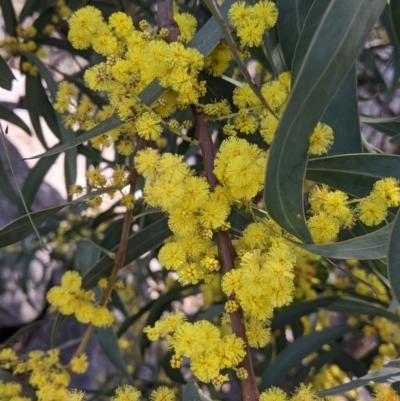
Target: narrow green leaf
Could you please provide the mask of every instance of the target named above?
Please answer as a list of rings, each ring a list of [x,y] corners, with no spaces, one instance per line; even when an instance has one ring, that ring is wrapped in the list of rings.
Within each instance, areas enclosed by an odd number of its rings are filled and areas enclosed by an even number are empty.
[[[330,351],[322,351],[306,365],[301,365],[294,375],[290,379],[289,388],[287,388],[287,392],[292,392],[302,383],[306,381],[308,375],[310,374],[314,376],[319,373],[323,366],[327,364],[336,364],[336,361],[344,357],[344,355],[349,355],[344,352],[345,348],[349,347],[354,340],[346,342],[344,341],[331,347]],[[349,372],[348,368],[343,370],[347,373]]]
[[[345,241],[324,245],[305,244],[294,242],[291,243],[315,254],[331,258],[342,259],[353,259],[364,260],[385,258],[387,255],[387,250],[390,233],[394,223],[390,223],[380,229],[368,234]]]
[[[349,297],[340,297],[336,301],[323,308],[330,311],[337,312],[350,315],[360,315],[381,316],[386,318],[391,321],[396,322],[400,322],[400,317],[379,305],[355,298]]]
[[[10,200],[13,204],[18,206],[22,206],[21,200],[20,199],[16,192],[15,193],[14,187],[9,178],[9,173],[4,167],[2,160],[0,158],[0,192]]]
[[[291,70],[293,57],[296,45],[308,13],[314,1],[315,0],[277,0],[276,3],[279,13],[279,17],[277,21],[277,30],[280,44],[287,69],[287,70]]]
[[[393,27],[397,42],[398,45],[400,45],[400,2],[397,0],[394,0],[390,1],[390,9],[391,19]]]
[[[331,304],[339,298],[336,296],[329,297],[325,297],[319,298],[309,301],[303,301],[296,304],[288,307],[276,312],[272,321],[271,325],[272,329],[279,328],[284,328],[286,324],[291,324],[300,318],[300,317],[308,315],[317,311],[321,308],[326,308]]]
[[[15,342],[21,337],[32,330],[36,327],[44,323],[46,321],[42,319],[43,320],[36,320],[32,322],[25,325],[18,330],[11,336],[5,341],[1,343],[1,348],[6,348],[12,346],[14,342]]]
[[[30,129],[29,128],[22,119],[11,110],[1,105],[0,106],[0,119],[2,119],[11,123],[17,126],[26,132],[30,135],[31,135]]]
[[[59,140],[62,139],[59,122],[57,118],[57,114],[53,107],[53,103],[49,99],[48,95],[46,93],[45,89],[42,84],[41,77],[37,75],[34,79],[32,91],[35,97],[29,101],[36,102],[36,106],[32,109],[36,109],[39,115],[43,117],[46,123],[50,129]]]
[[[373,371],[362,377],[342,385],[336,386],[327,390],[324,390],[317,393],[319,396],[324,397],[331,395],[343,393],[359,387],[360,387],[377,383],[383,383],[400,381],[400,358],[389,362],[380,369]]]
[[[38,230],[34,221],[31,216],[29,209],[26,204],[16,176],[10,154],[6,137],[1,124],[0,125],[0,131],[1,137],[3,144],[7,161],[9,165],[15,186],[18,192],[19,197],[23,205],[28,219],[32,229],[35,233],[41,246],[46,250],[47,250],[46,246]]]
[[[315,0],[304,25],[296,50],[293,63],[299,65],[291,94],[281,120],[269,155],[264,193],[266,208],[273,219],[286,230],[306,242],[312,242],[304,217],[303,196],[303,182],[306,170],[309,135],[322,116],[356,59],[385,4],[385,0],[377,0],[372,3],[368,0],[331,0],[328,5],[326,0]],[[325,10],[315,27],[315,14],[320,15],[321,8]],[[295,61],[298,53],[301,60]]]
[[[26,92],[25,100],[27,109],[31,122],[34,131],[36,135],[43,147],[47,150],[49,149],[43,133],[40,118],[41,113],[40,108],[40,104],[41,103],[37,102],[38,97],[37,84],[38,77],[34,77],[28,74],[26,77],[25,86],[25,94]],[[40,87],[42,85],[39,83]],[[57,132],[55,135],[57,136]]]
[[[400,300],[400,254],[399,250],[400,238],[400,208],[396,215],[396,217],[393,223],[393,228],[390,234],[388,244],[387,266],[388,272],[388,278],[395,296],[397,300]]]
[[[66,315],[62,315],[61,313],[58,313],[53,325],[52,328],[50,340],[50,348],[55,348],[56,346],[56,339],[59,329],[60,331],[61,326],[67,317]]]
[[[50,1],[26,0],[21,10],[19,17],[19,21],[21,24],[26,17],[30,16],[36,11],[40,11],[50,4]]]
[[[395,135],[393,138],[390,139],[390,143],[395,144],[400,144],[400,134]]]
[[[170,230],[167,223],[167,219],[164,218],[150,225],[129,237],[127,246],[127,250],[125,258],[125,263],[127,264],[133,261],[145,253],[158,245],[171,234]],[[107,255],[99,260],[96,264],[94,264],[83,278],[83,287],[89,289],[96,285],[99,279],[103,277],[107,277],[111,272],[114,262]],[[118,247],[116,247],[111,251],[116,252]]]
[[[56,102],[57,84],[47,68],[43,63],[35,54],[28,52],[24,52],[23,55],[37,67],[41,76],[46,81],[47,88],[50,93],[51,102]],[[77,172],[77,150],[74,146],[66,150],[65,165],[65,177],[67,193],[70,185],[75,184]],[[66,128],[63,123],[60,114],[56,113],[58,125],[62,140],[65,143],[69,143],[76,139],[74,131],[70,128]]]
[[[35,231],[32,226],[28,216],[25,215],[17,219],[0,229],[0,247],[4,247],[15,243],[25,238],[29,235]],[[66,204],[58,206],[31,213],[30,215],[33,221],[38,227],[55,214],[60,210],[67,206]]]
[[[102,350],[105,355],[109,360],[126,378],[131,385],[134,385],[133,378],[129,373],[126,366],[125,362],[121,354],[118,344],[118,340],[116,335],[112,327],[110,328],[96,328],[95,333],[96,333],[96,337]]]
[[[12,0],[1,0],[0,5],[2,11],[5,28],[6,33],[11,36],[17,36],[16,32],[17,22]]]
[[[183,390],[182,399],[182,401],[211,401],[211,399],[204,394],[199,387],[194,381],[189,381],[186,385]]]
[[[42,183],[46,174],[53,165],[58,156],[59,155],[54,155],[48,158],[43,158],[38,161],[35,166],[31,168],[27,176],[21,189],[23,195],[27,205],[29,207],[31,206]]]
[[[41,77],[45,80],[52,102],[56,102],[56,99],[57,85],[54,79],[51,74],[47,68],[43,63],[34,53],[28,52],[24,52],[21,54],[25,57],[37,67]]]
[[[343,191],[353,196],[360,198],[364,197],[370,193],[375,182],[380,179],[386,177],[392,177],[400,179],[400,156],[396,155],[378,154],[351,154],[347,155],[340,155],[315,159],[309,161],[307,168],[306,177],[309,180],[327,184],[332,187]]]
[[[224,37],[215,18],[211,17],[196,34],[193,39],[189,42],[187,46],[195,48],[206,58],[218,44],[223,37]],[[226,21],[227,17],[228,11],[232,4],[233,4],[234,0],[227,0],[221,5],[220,10],[221,15]]]
[[[51,46],[60,49],[64,50],[70,53],[81,57],[89,61],[92,55],[92,52],[88,50],[78,50],[73,47],[68,40],[65,40],[51,37],[35,35],[35,41],[38,45],[42,45]]]
[[[1,87],[7,90],[11,90],[12,86],[12,82],[15,78],[16,79],[11,69],[6,62],[1,56],[0,59],[0,87]]]
[[[395,27],[392,23],[391,16],[390,7],[387,3],[381,15],[380,20],[382,24],[385,29],[390,40],[391,45],[393,49],[392,57],[393,63],[393,75],[391,76],[391,80],[386,93],[386,105],[392,100],[399,83],[400,73],[400,48],[399,44],[397,40],[396,34],[394,29]]]
[[[370,126],[376,130],[380,132],[393,137],[394,136],[400,133],[400,117],[388,118],[377,118],[365,116],[361,116],[361,122],[366,124]]]
[[[76,244],[77,250],[74,257],[74,270],[77,270],[82,276],[86,274],[90,269],[90,267],[97,263],[100,255],[100,250],[92,243],[88,241],[84,240],[79,240]]]
[[[355,330],[356,327],[352,327],[347,325],[338,325],[340,326],[330,327],[323,330],[311,333],[296,340],[281,351],[273,363],[268,366],[263,373],[261,377],[260,390],[262,391],[273,385],[277,386],[284,381],[285,377],[289,373],[293,366],[300,364],[303,359],[312,353],[319,350],[324,344],[327,344],[341,337],[346,333]]]
[[[290,66],[287,66],[283,57],[280,46],[278,42],[278,38],[277,31],[276,27],[273,27],[266,33],[264,35],[263,45],[262,46],[266,54],[270,64],[272,67],[275,77],[282,73],[290,68]]]
[[[334,135],[334,142],[328,153],[329,156],[352,153],[362,153],[362,148],[360,126],[358,109],[356,68],[355,64],[350,70],[340,87],[333,98],[321,119],[322,122],[332,127]]]
[[[121,125],[122,123],[120,119],[116,116],[113,116],[108,119],[102,122],[92,129],[80,135],[67,143],[64,143],[55,147],[48,151],[38,155],[26,159],[32,159],[51,156],[51,155],[58,154],[62,152],[73,148],[99,135],[107,132]]]

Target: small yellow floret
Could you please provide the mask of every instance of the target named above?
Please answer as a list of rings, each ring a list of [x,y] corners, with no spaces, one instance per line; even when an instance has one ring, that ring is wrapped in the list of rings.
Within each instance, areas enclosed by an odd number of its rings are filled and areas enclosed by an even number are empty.
[[[71,370],[76,373],[85,373],[89,365],[88,359],[86,354],[82,352],[82,354],[73,357],[70,362]]]
[[[329,150],[333,143],[334,139],[333,135],[333,131],[331,127],[327,125],[322,123],[318,123],[313,132],[310,136],[309,141],[309,146],[308,153],[314,155],[321,155],[325,153]]]

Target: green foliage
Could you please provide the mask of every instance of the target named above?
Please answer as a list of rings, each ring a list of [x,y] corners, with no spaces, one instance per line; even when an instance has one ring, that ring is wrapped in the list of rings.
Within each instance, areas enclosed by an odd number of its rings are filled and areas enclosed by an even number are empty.
[[[174,389],[182,401],[203,401],[230,396],[221,385],[226,381],[254,401],[258,393],[276,386],[291,394],[304,382],[317,388],[320,397],[347,392],[362,386],[369,392],[371,383],[399,382],[400,320],[397,308],[400,297],[400,228],[398,202],[386,201],[383,220],[373,226],[360,219],[362,204],[385,177],[400,180],[400,165],[396,147],[387,154],[365,135],[365,125],[387,137],[386,145],[400,144],[400,118],[388,113],[400,82],[400,10],[399,1],[368,0],[275,0],[279,13],[277,23],[264,33],[259,47],[247,47],[229,11],[236,1],[225,0],[221,6],[210,0],[199,6],[181,0],[177,7],[196,16],[200,27],[184,47],[196,49],[202,61],[211,59],[209,69],[201,67],[198,81],[193,61],[191,74],[196,76],[198,102],[180,103],[181,88],[173,90],[176,110],[156,124],[162,131],[158,138],[139,133],[138,122],[146,114],[154,114],[173,91],[157,76],[136,94],[133,89],[146,73],[132,73],[141,60],[130,60],[131,79],[121,86],[126,90],[116,108],[108,91],[94,91],[85,71],[103,62],[106,67],[94,78],[99,81],[115,68],[115,55],[102,55],[88,46],[74,47],[69,32],[70,13],[81,9],[81,1],[26,1],[18,17],[10,0],[1,1],[5,35],[20,44],[12,51],[6,39],[0,49],[0,86],[9,92],[16,78],[10,66],[18,65],[26,77],[25,95],[20,105],[28,112],[30,123],[17,115],[8,104],[0,104],[0,123],[18,127],[39,140],[44,150],[26,159],[38,159],[21,184],[21,199],[6,168],[5,159],[0,161],[0,195],[19,210],[11,222],[0,229],[0,275],[14,268],[14,260],[23,262],[20,290],[32,304],[27,275],[40,247],[35,234],[48,245],[50,260],[61,264],[60,270],[79,272],[79,301],[113,312],[117,318],[113,326],[89,326],[102,353],[112,366],[92,399],[110,396],[121,384],[135,385],[146,399],[160,384]],[[254,372],[248,372],[249,361],[227,364],[202,384],[194,358],[178,351],[177,328],[165,330],[163,318],[184,310],[186,328],[206,322],[221,329],[221,341],[230,329],[245,342],[250,338],[252,325],[272,339],[252,347]],[[292,251],[275,255],[287,270],[276,274],[279,279],[286,275],[294,282],[287,299],[273,301],[270,316],[264,303],[265,319],[255,319],[244,306],[246,292],[238,285],[228,294],[225,278],[259,265],[266,270],[262,260],[265,244]],[[330,241],[318,241],[309,226],[316,213],[311,187],[316,184],[321,192],[343,191],[354,218],[351,224],[342,224]],[[121,8],[137,23],[145,15],[151,28],[137,29],[139,39],[150,43],[155,31],[154,1],[90,1],[106,19]],[[33,209],[44,178],[61,154],[65,156],[63,180],[69,197],[63,204],[40,210]],[[23,341],[53,317],[47,312],[43,318],[23,325],[0,344],[0,385],[17,380],[3,362],[1,351]],[[165,156],[172,152],[191,167],[185,174],[179,161],[167,170],[148,173],[139,160],[143,148]],[[268,153],[266,174],[248,178],[248,184],[258,188],[251,197],[231,190],[228,198],[224,179],[235,173],[232,188]],[[227,169],[216,170],[222,164],[221,143],[242,144],[237,138],[255,146],[260,155],[237,170],[234,157],[250,158],[252,153],[227,154]],[[310,135],[320,121],[334,129],[334,144],[322,155],[310,155]],[[284,82],[285,72],[290,72],[290,93],[282,106],[274,107],[266,95],[265,85]],[[86,324],[92,320],[57,311],[52,326],[50,349],[58,345],[70,317]],[[248,298],[261,291],[260,304],[275,291],[273,278],[266,285],[261,275],[248,283]],[[207,200],[217,193],[207,212],[220,216],[218,224],[202,210],[191,209],[207,178]],[[186,240],[185,264],[159,253],[161,246],[179,244]],[[60,82],[73,84],[77,89],[76,99],[60,112]],[[175,191],[192,174],[197,180],[191,194],[185,194],[181,203],[165,206],[174,201]],[[68,123],[68,116],[87,98],[90,105],[85,126],[78,118]],[[89,174],[116,174],[121,165],[125,179],[99,184]],[[201,250],[200,279],[190,269],[199,242],[213,244]],[[379,49],[391,49],[391,80],[383,72]],[[270,142],[265,139],[262,123],[269,116],[276,124]],[[378,99],[379,115],[366,115],[362,103]],[[182,174],[165,193],[157,178]],[[251,89],[247,106],[242,108],[235,99],[246,85]],[[126,153],[117,151],[117,140],[135,143],[136,149]],[[118,132],[109,153],[95,139],[108,138]],[[229,53],[223,74],[211,74],[213,68]],[[197,230],[182,236],[176,226],[188,227],[193,219]],[[78,155],[85,159],[86,177],[78,177]],[[188,347],[193,353],[204,333],[196,333]],[[239,119],[256,122],[253,130],[240,129]],[[165,339],[162,346],[153,346],[152,329]],[[204,342],[211,348],[204,358],[215,353],[213,332]],[[71,341],[82,353],[90,337]],[[71,72],[53,61],[72,59]],[[175,65],[166,75],[179,77],[183,65]],[[112,201],[98,210],[93,200],[108,198]],[[126,112],[133,113],[125,118],[120,114],[128,100],[135,100]],[[229,111],[207,112],[227,101]],[[384,37],[383,44],[374,45],[372,31]],[[24,384],[23,394],[35,399],[27,380]],[[28,21],[30,17],[37,33],[28,36]],[[103,120],[96,117],[111,105],[111,112]],[[50,146],[47,128],[58,141]],[[44,46],[50,54],[46,59],[38,50]],[[216,263],[219,269],[207,271],[206,265]],[[46,302],[61,310],[48,294]],[[86,181],[85,191],[74,183]],[[223,43],[227,53],[217,53]],[[60,348],[72,346],[66,341]],[[28,48],[30,39],[36,47]],[[257,229],[253,238],[248,232]],[[42,280],[47,281],[45,267]],[[226,127],[232,125],[235,135]]]

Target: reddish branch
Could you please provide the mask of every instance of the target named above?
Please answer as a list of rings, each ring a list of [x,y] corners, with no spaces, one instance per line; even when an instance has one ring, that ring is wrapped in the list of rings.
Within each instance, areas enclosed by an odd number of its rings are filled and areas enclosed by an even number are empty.
[[[213,171],[214,167],[215,150],[210,131],[208,121],[204,113],[196,111],[196,107],[192,104],[192,112],[194,120],[196,139],[199,141],[207,180],[212,192],[214,189],[217,181]],[[259,393],[256,382],[249,348],[247,342],[244,323],[243,312],[240,307],[236,312],[230,314],[231,326],[234,334],[243,339],[246,345],[246,355],[241,365],[248,373],[247,379],[241,380],[242,397],[243,401],[259,401]],[[216,240],[218,249],[219,259],[222,269],[222,273],[225,274],[232,270],[234,266],[234,260],[236,255],[228,231],[220,231],[216,233]],[[176,41],[180,33],[177,25],[173,17],[173,11],[172,0],[157,0],[158,7],[157,18],[159,28],[169,28],[168,42]],[[235,299],[231,296],[230,299]]]
[[[125,257],[128,238],[132,221],[133,209],[128,209],[125,214],[124,219],[122,232],[121,236],[121,240],[117,251],[115,255],[115,262],[120,268],[124,266]],[[138,173],[135,167],[134,158],[137,152],[144,148],[146,141],[142,138],[138,136],[137,143],[134,155],[132,159],[130,171],[128,179],[130,186],[129,194],[134,195],[136,190],[138,177]]]
[[[159,29],[166,28],[169,30],[169,34],[167,38],[168,42],[173,42],[177,40],[180,34],[179,28],[173,17],[173,0],[158,0],[157,3],[158,8],[157,13],[157,21]]]
[[[259,398],[259,393],[254,374],[250,352],[247,342],[244,323],[243,313],[241,307],[237,311],[230,314],[231,326],[234,334],[243,339],[246,345],[246,355],[241,365],[248,373],[247,379],[241,380],[242,395],[243,401],[257,401]],[[196,107],[192,105],[192,112],[194,119],[196,140],[197,138],[200,144],[206,176],[211,190],[215,190],[216,178],[213,171],[214,166],[215,152],[207,119],[204,113],[197,112]],[[223,275],[234,269],[234,260],[236,255],[228,231],[220,231],[216,233],[216,239],[219,257]],[[234,297],[229,297],[229,299],[234,299]]]

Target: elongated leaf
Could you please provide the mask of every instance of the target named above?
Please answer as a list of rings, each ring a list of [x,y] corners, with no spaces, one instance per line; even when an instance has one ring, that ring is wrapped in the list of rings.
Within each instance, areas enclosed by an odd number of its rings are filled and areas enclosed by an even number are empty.
[[[21,190],[25,200],[27,206],[30,207],[34,201],[34,200],[39,189],[44,180],[44,177],[55,162],[58,156],[59,155],[53,155],[53,156],[39,160],[36,165],[31,168],[25,180]]]
[[[386,31],[393,49],[392,57],[393,59],[393,75],[392,77],[386,93],[386,104],[390,102],[394,96],[395,92],[398,87],[400,75],[400,47],[398,43],[394,29],[394,25],[392,25],[391,15],[390,11],[390,7],[387,3],[381,15],[380,20]]]
[[[17,126],[26,132],[30,135],[31,135],[30,129],[29,128],[22,119],[11,110],[1,105],[0,106],[0,119],[2,119],[11,123]]]
[[[356,68],[355,64],[350,70],[328,107],[321,119],[322,122],[332,127],[334,135],[334,142],[328,153],[329,156],[351,153],[361,153],[362,151],[360,124],[358,113],[357,85]]]
[[[371,154],[352,154],[350,155],[341,155],[310,160],[307,167],[306,178],[313,181],[326,184],[332,187],[343,191],[353,196],[361,198],[367,195],[371,192],[374,183],[378,180],[385,177],[392,177],[400,179],[400,156],[395,155]]]
[[[298,63],[298,71],[288,103],[282,117],[269,155],[264,193],[265,204],[272,218],[287,231],[307,242],[312,242],[304,217],[303,198],[303,181],[306,170],[309,135],[321,117],[354,63],[379,15],[385,4],[385,0],[377,0],[372,3],[367,0],[331,0],[328,5],[326,0],[316,0],[309,13],[300,36],[294,57],[294,65],[297,53],[301,59]],[[315,15],[322,15],[315,27]]]
[[[64,322],[67,317],[66,315],[62,315],[61,313],[58,313],[53,325],[52,328],[50,340],[50,348],[55,348],[56,346],[56,339],[59,329],[60,331],[61,326]]]
[[[112,327],[110,328],[96,328],[96,337],[102,350],[105,355],[109,360],[127,379],[130,384],[134,386],[133,378],[129,373],[126,366],[125,362],[121,354],[118,344],[118,340]]]
[[[391,19],[394,31],[398,45],[400,45],[400,2],[395,0],[394,0],[390,2],[390,9]]]
[[[1,87],[7,90],[11,90],[12,86],[12,82],[15,78],[16,79],[10,68],[6,62],[1,56],[0,59],[0,87]]]
[[[395,135],[393,138],[390,139],[390,143],[395,144],[400,144],[400,134]]]
[[[318,396],[324,397],[330,395],[337,394],[349,391],[358,387],[369,385],[376,383],[383,383],[400,381],[400,359],[397,359],[388,363],[380,369],[373,371],[362,377],[345,384],[334,387],[330,389],[318,392]]]
[[[308,13],[314,1],[315,0],[277,0],[276,3],[279,13],[279,17],[277,21],[277,28],[279,40],[281,47],[287,70],[291,70],[293,57],[295,51],[296,45]]]
[[[400,117],[388,118],[378,118],[363,116],[361,116],[361,122],[365,123],[373,128],[377,131],[393,137],[394,136],[400,133]]]
[[[26,159],[32,159],[51,156],[51,155],[58,154],[62,152],[73,148],[99,135],[107,132],[121,125],[122,123],[120,119],[116,116],[114,116],[102,122],[92,129],[80,135],[71,141],[62,144],[57,146],[50,150],[44,153],[28,158]]]
[[[363,260],[384,258],[387,256],[388,240],[394,223],[390,223],[382,228],[368,234],[345,241],[325,245],[303,244],[293,242],[293,244],[316,254],[326,257],[340,259],[354,259]]]
[[[0,158],[0,192],[10,200],[14,205],[20,206],[23,204],[22,203],[19,197],[14,189],[14,187],[9,178],[9,173],[4,167],[2,160]]]
[[[204,394],[199,387],[194,381],[189,381],[186,385],[183,390],[182,399],[182,401],[211,401],[211,399]]]
[[[314,376],[319,373],[323,366],[327,364],[336,364],[338,359],[343,359],[350,355],[344,353],[344,348],[351,346],[351,341],[347,342],[344,341],[336,345],[336,344],[328,351],[323,351],[311,361],[311,362],[304,366],[301,366],[295,374],[291,377],[289,387],[287,390],[289,392],[293,392],[302,382],[306,381],[307,377],[310,373]],[[343,370],[346,372],[349,372],[348,368]]]
[[[263,49],[264,49],[275,76],[276,78],[280,74],[291,67],[286,65],[279,46],[278,39],[277,31],[276,27],[272,27],[268,32],[264,34]]]
[[[1,0],[0,5],[2,11],[5,28],[6,33],[11,36],[17,36],[16,33],[17,22],[15,13],[12,1],[10,0]]]
[[[32,226],[28,216],[25,215],[17,219],[0,229],[0,247],[4,247],[15,243],[25,238],[29,235],[35,231]],[[34,223],[38,227],[55,214],[60,210],[67,206],[66,204],[58,206],[31,213],[30,215]]]
[[[65,50],[74,55],[77,55],[88,60],[90,59],[92,55],[91,51],[87,50],[78,50],[73,47],[70,43],[69,41],[51,37],[46,37],[48,36],[42,37],[38,35],[36,36],[35,37],[35,42],[39,45],[43,45],[52,46],[60,49]]]
[[[38,77],[34,77],[28,74],[26,77],[25,87],[25,91],[26,95],[25,98],[27,110],[35,133],[40,142],[45,149],[48,150],[48,146],[43,133],[40,118],[41,113],[40,108],[40,103],[36,101],[39,97],[39,92],[38,84],[41,86],[40,82],[38,83]],[[57,136],[57,132],[55,135]]]
[[[50,129],[59,140],[63,139],[62,138],[59,123],[57,117],[56,112],[53,107],[53,105],[50,101],[42,84],[41,78],[42,77],[38,76],[33,78],[33,82],[27,80],[27,85],[32,83],[32,88],[29,88],[29,92],[27,92],[27,97],[29,93],[29,95],[34,96],[33,99],[27,100],[27,104],[31,106],[32,110],[36,110],[39,116],[43,116],[46,123]],[[47,144],[46,147],[47,150]]]
[[[39,326],[45,322],[45,320],[37,320],[32,322],[25,325],[18,330],[4,342],[2,342],[1,347],[6,348],[12,346],[14,342],[15,342],[21,337],[32,330],[36,327]]]
[[[400,208],[396,216],[395,220],[393,223],[393,228],[390,234],[388,245],[387,265],[388,271],[388,276],[391,287],[397,300],[400,300],[400,241]]]
[[[324,345],[342,336],[346,333],[355,329],[356,328],[346,325],[341,325],[334,327],[330,327],[320,331],[309,334],[298,339],[281,351],[274,362],[264,371],[261,378],[260,389],[262,391],[273,385],[277,386],[283,381],[293,366],[299,365],[305,357],[318,350]]]
[[[30,16],[36,11],[41,11],[45,8],[51,5],[51,1],[26,0],[21,10],[19,17],[19,20],[20,24],[26,17]]]
[[[24,52],[23,55],[33,63],[38,69],[41,76],[46,81],[47,88],[50,93],[50,97],[53,103],[56,102],[57,84],[47,68],[35,54],[28,52]],[[75,184],[77,172],[77,150],[74,146],[66,151],[65,166],[65,173],[67,193],[70,185]],[[57,113],[56,116],[61,137],[64,143],[69,143],[75,139],[75,132],[70,128],[66,128],[62,122],[61,115]]]
[[[340,297],[334,296],[329,297],[325,297],[319,298],[309,301],[303,301],[277,312],[274,317],[271,324],[272,329],[277,328],[284,328],[286,324],[291,324],[300,318],[300,317],[308,315],[317,311],[321,308],[326,308]]]
[[[332,311],[352,315],[365,315],[380,316],[385,317],[389,320],[396,322],[400,322],[400,317],[386,309],[383,308],[379,305],[355,298],[347,297],[342,297],[323,308],[330,311]]]
[[[170,230],[167,223],[167,219],[164,218],[152,224],[135,234],[129,237],[127,247],[125,262],[127,264],[133,261],[146,252],[158,245],[171,234]],[[105,256],[96,263],[91,268],[83,278],[83,287],[89,289],[96,285],[100,278],[109,276],[113,267],[114,261],[107,256]],[[117,248],[116,246],[112,252],[116,252]]]
[[[195,48],[205,57],[209,55],[223,37],[223,35],[219,27],[217,22],[214,17],[211,17],[196,34],[193,39],[189,42],[187,46]],[[232,4],[233,4],[234,0],[226,0],[222,5],[220,9],[221,16],[226,20],[228,11]]]

